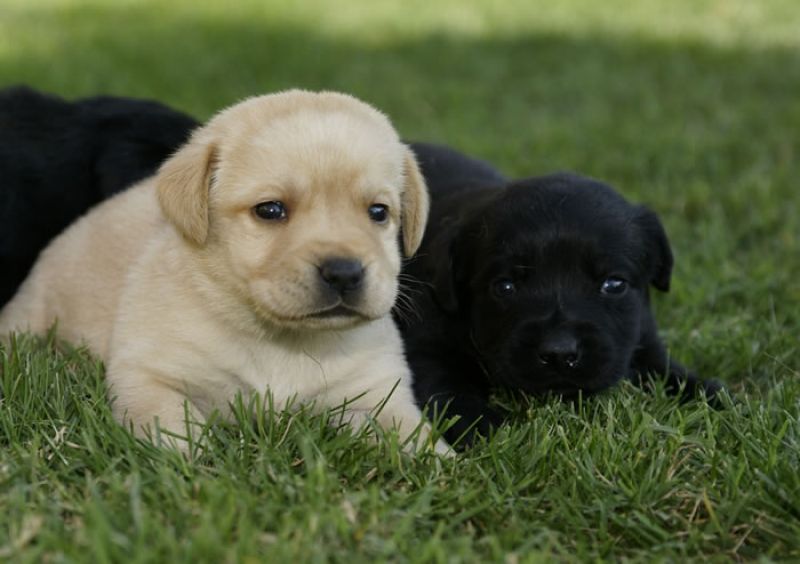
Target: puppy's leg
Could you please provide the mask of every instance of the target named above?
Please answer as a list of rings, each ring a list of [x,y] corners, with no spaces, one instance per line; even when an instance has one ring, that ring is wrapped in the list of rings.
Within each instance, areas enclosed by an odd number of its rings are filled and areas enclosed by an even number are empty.
[[[31,262],[23,258],[0,256],[0,271],[3,275],[0,279],[0,309],[12,299],[20,285],[25,279],[31,267]]]
[[[422,413],[414,402],[409,382],[410,374],[393,377],[385,377],[376,383],[374,376],[363,380],[362,385],[355,381],[348,382],[346,390],[329,390],[324,401],[328,407],[334,407],[341,403],[341,397],[356,397],[347,403],[349,422],[354,428],[359,428],[371,415],[384,428],[397,430],[401,441],[406,442],[408,451],[414,451],[417,447],[426,448],[432,446],[435,452],[445,455],[452,455],[451,449],[441,440],[432,443],[431,429],[429,424],[425,422]],[[419,429],[417,441],[406,441]],[[357,390],[369,389],[366,393],[359,394]]]
[[[431,427],[424,419],[421,411],[414,402],[411,390],[407,387],[403,391],[395,389],[395,393],[388,397],[377,415],[376,419],[383,427],[388,428],[397,427],[401,440],[406,441],[419,427],[419,434],[417,442],[420,447],[426,448],[432,445],[436,453],[449,456],[453,454],[451,449],[440,439],[432,444]],[[402,392],[395,395],[398,391]]]
[[[166,445],[188,453],[191,444],[197,442],[201,427],[205,422],[205,417],[186,395],[160,382],[157,378],[116,372],[112,379],[118,384],[112,384],[109,393],[113,400],[113,412],[116,419],[124,426],[132,426],[134,434],[140,438],[146,438],[158,445]]]
[[[57,318],[47,308],[43,283],[39,280],[35,272],[25,281],[14,297],[0,311],[0,338],[7,339],[10,332],[28,332],[38,335],[45,334]]]
[[[475,362],[461,355],[454,349],[445,354],[449,347],[444,343],[439,346],[424,347],[419,343],[408,344],[415,349],[408,355],[414,377],[413,382],[414,392],[417,403],[425,409],[429,417],[435,417],[443,415],[447,418],[457,418],[444,434],[446,440],[460,448],[467,448],[481,436],[488,437],[492,429],[501,425],[504,419],[503,414],[489,406],[490,389],[483,374],[478,373],[475,368]],[[428,348],[430,354],[425,354]]]
[[[670,358],[665,346],[658,336],[656,324],[652,316],[649,312],[644,320],[642,337],[633,358],[631,378],[636,385],[649,385],[653,378],[661,378],[665,383],[666,390],[673,395],[681,394],[681,399],[686,400],[697,397],[699,391],[703,391],[708,400],[714,402],[716,394],[723,388],[722,384],[716,380],[712,379],[703,380],[687,368]]]
[[[480,437],[488,437],[494,429],[500,426],[504,420],[503,415],[489,405],[487,398],[473,393],[457,393],[450,390],[435,393],[428,401],[425,410],[429,416],[444,414],[446,418],[453,417],[457,418],[444,433],[445,437],[450,444],[455,444],[457,448],[467,448],[474,444]]]

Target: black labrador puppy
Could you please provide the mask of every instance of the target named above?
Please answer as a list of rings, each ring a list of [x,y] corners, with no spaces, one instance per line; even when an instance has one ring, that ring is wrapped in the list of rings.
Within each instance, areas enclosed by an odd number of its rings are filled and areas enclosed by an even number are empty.
[[[0,91],[0,308],[10,299],[31,268],[38,254],[54,236],[96,203],[154,173],[159,164],[184,142],[197,123],[191,118],[155,102],[117,97],[96,97],[70,102],[19,85]]]
[[[663,226],[652,210],[628,202],[606,184],[574,174],[562,173],[510,182],[488,165],[442,146],[413,143],[433,199],[426,235],[417,256],[406,264],[404,282],[414,305],[397,313],[413,374],[417,402],[460,418],[445,436],[451,442],[463,435],[466,443],[502,421],[503,416],[488,405],[491,388],[500,386],[535,394],[556,394],[567,397],[603,391],[624,378],[641,383],[653,378],[664,378],[668,390],[692,397],[701,388],[711,397],[720,387],[716,381],[702,381],[668,356],[649,304],[650,285],[664,293],[669,289],[673,257]]]

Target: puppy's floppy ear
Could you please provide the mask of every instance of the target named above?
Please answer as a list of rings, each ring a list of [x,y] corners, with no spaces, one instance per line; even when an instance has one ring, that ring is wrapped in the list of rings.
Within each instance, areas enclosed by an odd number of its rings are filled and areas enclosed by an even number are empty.
[[[665,292],[669,291],[673,260],[673,254],[663,226],[657,215],[650,210],[642,206],[638,210],[636,221],[642,231],[644,238],[650,281],[655,288]]]
[[[476,253],[480,253],[491,234],[484,216],[506,192],[505,187],[493,186],[469,189],[450,209],[449,215],[440,219],[435,233],[431,234],[430,243],[427,247],[427,253],[418,260],[424,261],[432,281],[436,302],[445,312],[454,313],[464,307],[468,307],[469,293],[469,279],[476,263],[480,264],[482,260]]]
[[[420,170],[413,152],[405,147],[404,168],[404,174],[405,184],[401,200],[402,210],[401,214],[403,247],[405,256],[410,257],[416,252],[422,241],[429,211],[429,198],[426,184]]]
[[[186,239],[196,245],[203,245],[207,239],[209,225],[208,206],[210,179],[216,159],[216,146],[203,130],[192,136],[191,140],[162,165],[156,178],[157,194],[162,211],[168,219]]]
[[[457,260],[458,238],[459,230],[455,221],[442,225],[431,242],[429,249],[429,255],[423,258],[426,262],[432,274],[431,278],[436,301],[443,310],[451,314],[458,310],[459,304],[457,273]]]

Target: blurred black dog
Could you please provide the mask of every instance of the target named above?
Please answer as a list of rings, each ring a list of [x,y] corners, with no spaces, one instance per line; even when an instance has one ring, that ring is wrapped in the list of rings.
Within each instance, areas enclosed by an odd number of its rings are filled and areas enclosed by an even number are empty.
[[[466,442],[500,422],[503,416],[489,407],[490,388],[502,386],[535,394],[553,393],[568,397],[605,390],[625,377],[637,382],[663,377],[669,390],[691,396],[701,387],[711,397],[720,387],[715,381],[701,382],[685,368],[668,358],[649,305],[649,285],[665,292],[669,289],[673,258],[668,239],[657,216],[645,207],[632,205],[604,183],[572,174],[558,174],[510,182],[488,165],[444,147],[415,143],[414,148],[431,191],[432,208],[425,238],[416,258],[406,264],[404,281],[416,311],[397,312],[412,367],[417,401],[461,418],[445,435],[451,442],[466,432]]]
[[[51,239],[94,204],[148,176],[181,144],[196,125],[195,120],[155,102],[115,97],[97,97],[70,102],[23,87],[11,87],[0,92],[0,258],[0,308],[10,299],[31,268],[38,254]]]

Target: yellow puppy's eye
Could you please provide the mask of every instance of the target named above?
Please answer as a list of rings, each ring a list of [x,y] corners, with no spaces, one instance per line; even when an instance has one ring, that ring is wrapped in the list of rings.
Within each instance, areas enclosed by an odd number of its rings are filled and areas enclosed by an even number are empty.
[[[256,205],[253,209],[255,214],[261,219],[270,221],[283,220],[287,218],[287,211],[283,202],[277,201],[268,201]]]
[[[389,213],[388,206],[381,204],[372,204],[368,209],[368,214],[371,220],[376,223],[382,224],[386,222],[389,217]]]

